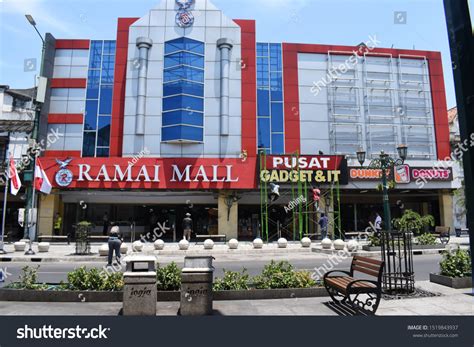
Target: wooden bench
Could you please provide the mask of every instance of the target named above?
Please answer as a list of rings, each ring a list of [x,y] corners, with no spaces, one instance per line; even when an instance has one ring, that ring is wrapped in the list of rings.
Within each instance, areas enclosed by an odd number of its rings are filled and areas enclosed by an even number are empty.
[[[68,245],[70,245],[70,240],[69,235],[64,236],[54,235],[39,235],[38,237],[38,241],[41,242],[45,241],[56,242],[56,241],[59,242],[63,241],[67,242]]]
[[[437,226],[436,228],[435,226],[435,231],[431,233],[440,239],[441,243],[445,245],[449,243],[450,239],[450,235],[451,229],[450,227]]]
[[[350,271],[343,271],[337,270],[326,273],[323,279],[324,285],[330,296],[335,303],[347,303],[356,309],[360,309],[375,314],[380,302],[382,293],[381,284],[384,265],[383,261],[365,257],[355,256],[352,261]],[[375,280],[363,279],[354,277],[354,272],[362,273],[376,279]],[[342,276],[330,276],[335,273],[345,274]],[[362,294],[365,295],[365,300],[359,296]]]
[[[196,239],[201,240],[211,239],[214,240],[223,240],[223,242],[226,242],[227,236],[225,235],[196,235]]]
[[[89,235],[88,238],[89,242],[108,242],[109,236],[97,235]]]

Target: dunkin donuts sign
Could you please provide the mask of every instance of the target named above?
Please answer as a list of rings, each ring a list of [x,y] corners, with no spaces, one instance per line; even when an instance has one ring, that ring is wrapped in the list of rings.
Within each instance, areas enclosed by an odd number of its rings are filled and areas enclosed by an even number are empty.
[[[395,177],[392,179],[392,172],[387,169],[387,177],[394,180],[398,184],[408,184],[408,183],[421,181],[428,182],[448,182],[453,180],[453,172],[451,168],[428,168],[430,167],[413,168],[408,165],[403,165],[396,167],[394,171]],[[351,181],[376,181],[381,179],[382,175],[382,170],[377,169],[357,168],[350,168],[349,175]]]

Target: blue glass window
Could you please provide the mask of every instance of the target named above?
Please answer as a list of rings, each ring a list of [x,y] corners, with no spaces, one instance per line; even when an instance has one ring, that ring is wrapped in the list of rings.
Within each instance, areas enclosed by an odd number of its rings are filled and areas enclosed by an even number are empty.
[[[164,83],[168,82],[180,80],[185,80],[197,82],[204,83],[204,70],[194,68],[186,66],[175,67],[167,70],[165,70],[164,77]]]
[[[282,134],[272,134],[272,153],[275,154],[284,154],[284,135]]]
[[[96,132],[84,132],[83,145],[83,149],[82,156],[85,157],[94,157],[95,155],[96,134]]]
[[[183,81],[179,81],[181,82],[176,82],[168,83],[164,85],[164,95],[168,95],[187,94],[195,96],[204,97],[204,84],[200,84]]]
[[[267,89],[259,89],[257,90],[258,102],[258,116],[261,117],[269,117],[270,115],[270,99],[269,90]]]
[[[271,125],[272,133],[279,133],[279,132],[283,133],[284,129],[284,125],[283,124],[284,120],[283,111],[283,103],[272,103],[271,108]]]
[[[258,111],[258,144],[259,148],[273,154],[284,154],[284,119],[283,96],[282,54],[281,44],[277,44],[257,43],[257,89]]]
[[[92,41],[91,45],[90,54],[90,61],[89,68],[92,69],[100,69],[101,67],[102,53],[102,41]]]
[[[97,148],[97,157],[109,157],[109,148]]]
[[[113,89],[111,85],[103,85],[102,87],[101,85],[100,96],[100,105],[99,114],[104,115],[111,115],[112,111],[112,105]]]
[[[204,43],[186,38],[180,38],[165,43],[164,74],[163,94],[162,141],[194,141],[203,142],[204,110],[204,68],[205,64],[204,57]]]
[[[163,117],[162,122],[163,126],[169,126],[179,124],[191,125],[198,126],[204,126],[203,114],[198,112],[192,111],[188,111],[180,110],[178,111],[167,112],[163,113]]]
[[[100,76],[100,70],[89,70],[88,74],[87,91],[87,99],[98,99],[99,97]]]
[[[97,146],[106,147],[110,146],[110,135],[111,121],[111,117],[107,116],[103,117],[102,115],[100,118],[99,116],[98,129]]]
[[[86,108],[84,120],[83,156],[88,157],[105,157],[109,156],[110,137],[113,89],[115,65],[115,61],[116,41],[101,41],[91,40],[90,59],[87,84],[86,101]]]
[[[114,41],[104,41],[104,47],[103,54],[106,55],[115,55],[116,46],[116,42]]]
[[[177,126],[172,126],[163,128],[163,133],[162,137],[163,141],[177,141],[177,140],[203,142],[203,127]]]
[[[115,60],[115,56],[111,55],[109,55],[103,57],[102,68],[102,77],[101,82],[104,84],[112,84],[114,81],[114,72]]]
[[[180,52],[168,55],[165,60],[165,68],[169,68],[181,65],[186,65],[201,68],[204,64],[204,56],[191,53],[187,52]]]
[[[257,56],[260,57],[268,57],[269,53],[269,45],[266,43],[257,43]]]
[[[165,55],[180,51],[187,51],[199,54],[204,55],[204,47],[203,43],[198,41],[183,37],[165,43]]]
[[[97,126],[97,119],[98,105],[98,101],[92,100],[87,100],[86,103],[86,108],[85,119],[84,130],[96,130]]]
[[[204,99],[188,96],[176,96],[174,97],[168,97],[163,99],[163,111],[167,111],[180,109],[189,110],[202,111],[204,107]]]
[[[271,148],[271,141],[270,122],[270,118],[258,118],[258,140],[259,148]]]

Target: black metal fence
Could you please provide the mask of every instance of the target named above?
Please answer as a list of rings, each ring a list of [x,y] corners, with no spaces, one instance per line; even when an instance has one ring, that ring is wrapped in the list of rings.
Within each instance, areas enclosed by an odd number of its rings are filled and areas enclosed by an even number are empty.
[[[383,277],[383,289],[385,293],[392,294],[407,294],[415,292],[415,282],[413,264],[413,257],[412,248],[413,234],[405,232],[382,232],[381,238],[382,256],[385,263],[385,267]]]

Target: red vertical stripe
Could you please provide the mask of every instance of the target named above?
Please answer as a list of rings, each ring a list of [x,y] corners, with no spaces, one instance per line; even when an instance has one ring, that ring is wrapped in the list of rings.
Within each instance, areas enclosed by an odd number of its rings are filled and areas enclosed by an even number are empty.
[[[118,24],[116,46],[115,73],[114,78],[114,85],[112,111],[111,137],[110,142],[110,157],[121,157],[122,155],[124,120],[125,95],[126,79],[127,63],[128,49],[129,29],[132,24],[140,18],[118,18]]]
[[[249,157],[256,157],[257,153],[257,109],[256,86],[256,24],[254,20],[233,20],[241,27],[242,61],[242,146],[242,150],[246,150]]]

